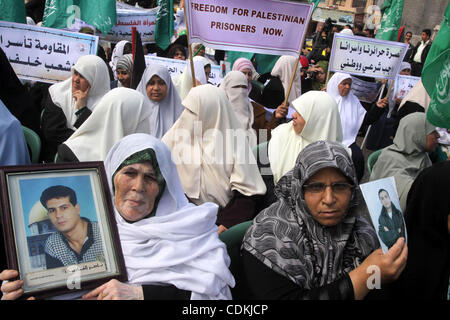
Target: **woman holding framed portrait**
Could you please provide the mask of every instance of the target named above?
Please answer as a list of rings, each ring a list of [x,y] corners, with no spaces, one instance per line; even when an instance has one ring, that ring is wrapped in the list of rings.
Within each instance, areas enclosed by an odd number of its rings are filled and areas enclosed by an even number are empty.
[[[229,269],[230,259],[225,245],[218,237],[218,228],[215,224],[218,206],[212,203],[205,203],[199,206],[189,203],[185,195],[169,150],[161,141],[147,134],[132,134],[122,139],[114,145],[108,154],[105,164],[110,189],[113,195],[114,211],[128,278],[128,282],[124,283],[114,279],[103,284],[83,296],[84,299],[110,300],[177,299],[211,299],[216,300],[231,299],[230,287],[234,287],[235,281]],[[17,280],[2,284],[3,299],[16,299],[22,295],[22,280]],[[18,275],[16,270],[5,270],[0,275],[0,280],[8,280]]]

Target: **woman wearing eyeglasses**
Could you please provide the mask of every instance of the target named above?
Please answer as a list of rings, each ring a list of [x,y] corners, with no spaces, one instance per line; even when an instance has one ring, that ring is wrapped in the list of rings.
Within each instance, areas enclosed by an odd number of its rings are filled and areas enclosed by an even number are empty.
[[[385,255],[381,250],[374,229],[361,215],[362,207],[359,203],[356,191],[357,181],[354,165],[345,147],[335,142],[317,141],[304,148],[299,154],[294,168],[282,177],[276,185],[276,194],[278,201],[260,213],[254,220],[243,240],[242,261],[242,281],[250,299],[364,299],[370,289],[397,279],[406,265],[407,255],[407,246],[401,237]]]

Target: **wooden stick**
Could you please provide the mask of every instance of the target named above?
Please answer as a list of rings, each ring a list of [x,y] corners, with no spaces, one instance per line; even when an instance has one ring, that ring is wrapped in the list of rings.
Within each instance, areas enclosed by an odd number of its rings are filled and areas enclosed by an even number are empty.
[[[294,67],[294,69],[291,76],[289,85],[287,93],[285,97],[284,104],[285,105],[287,105],[288,101],[288,96],[289,98],[290,93],[293,83],[294,79],[298,66],[300,58],[298,57],[296,60]]]
[[[288,90],[285,97],[284,104],[285,105],[287,105],[288,101],[288,100],[295,76],[298,66],[300,58],[301,52],[302,54],[302,49],[304,45],[307,31],[308,26],[309,26],[312,15],[311,13],[311,16],[307,24],[307,27],[305,27],[305,31],[302,38],[300,49],[300,54],[295,63],[294,69],[291,76],[289,85]]]
[[[392,80],[392,81],[388,89],[388,91],[385,97],[383,98],[389,98],[391,92],[395,81],[396,80]],[[384,88],[383,89],[384,91]]]
[[[194,65],[192,51],[189,34],[188,24],[186,12],[186,5],[187,4],[183,3],[184,10],[184,14],[186,27],[186,33],[187,39],[188,49],[190,64],[192,79],[192,87],[196,87],[196,82]]]

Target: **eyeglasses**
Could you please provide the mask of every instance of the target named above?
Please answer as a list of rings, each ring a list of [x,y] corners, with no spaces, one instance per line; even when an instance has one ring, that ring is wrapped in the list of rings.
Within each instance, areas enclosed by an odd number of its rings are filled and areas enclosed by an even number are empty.
[[[336,182],[331,184],[327,184],[318,182],[316,183],[312,183],[305,185],[303,185],[303,191],[317,194],[322,193],[325,191],[328,186],[330,186],[333,193],[340,194],[346,193],[352,190],[354,186],[352,184],[343,182]]]

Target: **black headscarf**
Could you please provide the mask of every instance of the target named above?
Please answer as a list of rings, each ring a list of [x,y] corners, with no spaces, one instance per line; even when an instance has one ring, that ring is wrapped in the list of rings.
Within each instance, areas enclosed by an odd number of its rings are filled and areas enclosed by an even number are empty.
[[[30,94],[20,81],[12,67],[4,51],[0,47],[0,98],[12,114],[20,121],[22,125],[27,127],[39,133],[40,119],[39,109],[33,104],[33,100]]]
[[[448,216],[450,212],[450,202],[448,182],[450,175],[450,161],[445,161],[424,169],[417,177],[412,185],[408,195],[405,213],[405,220],[408,238],[408,258],[406,267],[395,286],[398,291],[395,295],[396,298],[409,299],[446,300],[448,291],[450,268],[450,238],[448,230]]]

